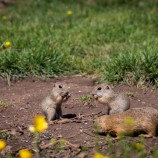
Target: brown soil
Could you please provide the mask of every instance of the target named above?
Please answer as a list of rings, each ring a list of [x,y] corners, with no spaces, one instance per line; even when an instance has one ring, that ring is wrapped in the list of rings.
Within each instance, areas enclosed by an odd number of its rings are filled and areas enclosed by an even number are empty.
[[[51,150],[47,149],[43,149],[41,152],[45,155],[49,153],[49,157],[76,157],[76,155],[83,157],[91,157],[95,150],[96,149],[95,144],[96,142],[94,133],[92,133],[93,127],[93,115],[91,114],[96,114],[100,115],[106,113],[106,107],[92,100],[90,101],[84,101],[79,97],[84,96],[89,94],[94,86],[95,81],[90,78],[86,77],[74,76],[69,77],[65,77],[56,79],[56,80],[66,83],[70,88],[71,98],[62,106],[63,114],[67,117],[73,114],[76,114],[76,116],[80,116],[80,119],[76,119],[76,121],[63,124],[50,125],[47,131],[40,134],[40,139],[42,144],[47,144],[52,137],[57,139],[61,138],[65,139],[71,143],[80,146],[86,150],[80,152],[76,148],[69,146],[63,150],[59,150],[55,148]],[[0,79],[0,85],[1,89],[0,96],[0,101],[5,102],[8,106],[4,109],[0,108],[0,114],[1,118],[0,125],[0,137],[6,140],[11,147],[12,152],[16,152],[20,149],[24,148],[28,148],[32,149],[33,136],[27,129],[28,125],[32,124],[32,120],[37,114],[41,114],[41,110],[39,105],[43,98],[49,94],[51,90],[51,87],[55,79],[49,79],[44,81],[36,79],[26,78],[20,80],[14,81],[10,87],[9,87],[4,79]],[[158,109],[157,103],[158,101],[158,89],[146,88],[142,89],[136,87],[132,87],[123,85],[119,85],[114,88],[117,92],[122,91],[129,92],[134,96],[130,97],[132,107],[137,107],[150,106],[154,107]],[[150,151],[152,150],[153,146],[158,144],[158,138],[145,139],[145,142],[150,156]],[[108,146],[106,141],[105,136],[99,136],[99,145],[102,152],[106,154]],[[127,140],[130,141],[139,141],[139,137],[128,137]]]
[[[6,6],[15,4],[15,0],[0,0],[0,12],[3,12]]]

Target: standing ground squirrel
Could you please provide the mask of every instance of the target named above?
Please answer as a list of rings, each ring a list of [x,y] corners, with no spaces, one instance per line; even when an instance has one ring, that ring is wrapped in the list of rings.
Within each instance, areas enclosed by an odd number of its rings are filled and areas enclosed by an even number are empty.
[[[158,110],[151,107],[143,107],[141,108],[133,108],[121,113],[119,113],[112,115],[104,115],[97,118],[96,117],[95,124],[96,124],[98,128],[97,129],[99,133],[109,133],[116,136],[116,138],[119,138],[122,133],[126,135],[135,134],[137,133],[138,134],[142,132],[146,134],[142,135],[147,138],[149,138],[155,136],[156,136],[156,132],[158,125]]]
[[[44,99],[41,104],[42,110],[47,119],[48,123],[49,122],[52,120],[58,119],[62,117],[62,111],[61,106],[63,102],[67,101],[67,100],[70,96],[70,95],[66,87],[65,86],[65,85],[59,83],[55,83],[53,86],[53,88],[51,94]]]
[[[104,83],[102,84],[101,84],[95,87],[92,93],[93,97],[101,103],[103,104],[107,104],[108,106],[108,115],[109,115],[122,112],[128,110],[130,107],[130,101],[128,97],[125,93],[118,93],[114,92],[112,88],[108,84]]]

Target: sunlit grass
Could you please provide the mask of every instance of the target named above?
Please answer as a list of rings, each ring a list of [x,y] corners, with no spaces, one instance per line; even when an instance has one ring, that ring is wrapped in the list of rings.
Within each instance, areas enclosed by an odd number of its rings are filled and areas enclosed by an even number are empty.
[[[123,82],[136,84],[139,82],[157,84],[157,72],[155,71],[158,67],[155,60],[158,57],[153,53],[157,51],[158,32],[157,11],[157,2],[153,0],[149,2],[147,1],[123,1],[119,0],[107,1],[83,1],[79,0],[73,1],[56,0],[52,1],[48,0],[40,0],[34,1],[30,0],[26,2],[20,3],[15,6],[8,7],[5,12],[1,13],[0,30],[1,33],[0,40],[1,45],[0,50],[0,72],[1,76],[9,78],[12,77],[22,77],[30,75],[37,76],[55,77],[55,76],[79,73],[90,74],[96,74],[111,82]],[[8,41],[11,43],[4,43]],[[6,47],[2,47],[6,44]]]

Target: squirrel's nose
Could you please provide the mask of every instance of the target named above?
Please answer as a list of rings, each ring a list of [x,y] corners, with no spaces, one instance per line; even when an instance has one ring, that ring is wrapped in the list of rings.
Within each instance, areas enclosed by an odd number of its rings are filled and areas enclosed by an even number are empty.
[[[67,92],[66,91],[65,96],[70,97],[71,96],[69,92]]]

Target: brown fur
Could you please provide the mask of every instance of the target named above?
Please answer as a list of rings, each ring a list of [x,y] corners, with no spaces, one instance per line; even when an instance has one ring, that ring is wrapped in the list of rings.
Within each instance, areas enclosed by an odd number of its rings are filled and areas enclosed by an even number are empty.
[[[115,134],[117,139],[118,137],[119,139],[120,134],[123,133],[126,135],[134,134],[136,132],[145,132],[144,137],[151,137],[156,136],[156,132],[158,124],[158,110],[155,109],[151,107],[143,107],[141,108],[133,108],[121,113],[119,113],[112,115],[104,115],[96,119],[95,122],[98,127],[98,132],[100,133],[104,132],[106,133]]]
[[[110,85],[109,85],[105,83],[101,84],[95,87],[92,93],[92,94],[96,100],[97,100],[101,103],[103,104],[107,104],[108,108],[108,114],[113,114],[122,112],[128,110],[130,107],[130,101],[128,97],[125,93],[119,93],[119,94],[113,91],[113,90]]]
[[[55,83],[53,86],[53,88],[51,94],[44,99],[41,104],[41,106],[42,110],[46,117],[48,122],[51,122],[49,121],[57,119],[62,118],[62,111],[61,106],[63,102],[67,101],[67,100],[70,96],[68,91],[66,87],[64,87],[66,86],[60,83]]]

